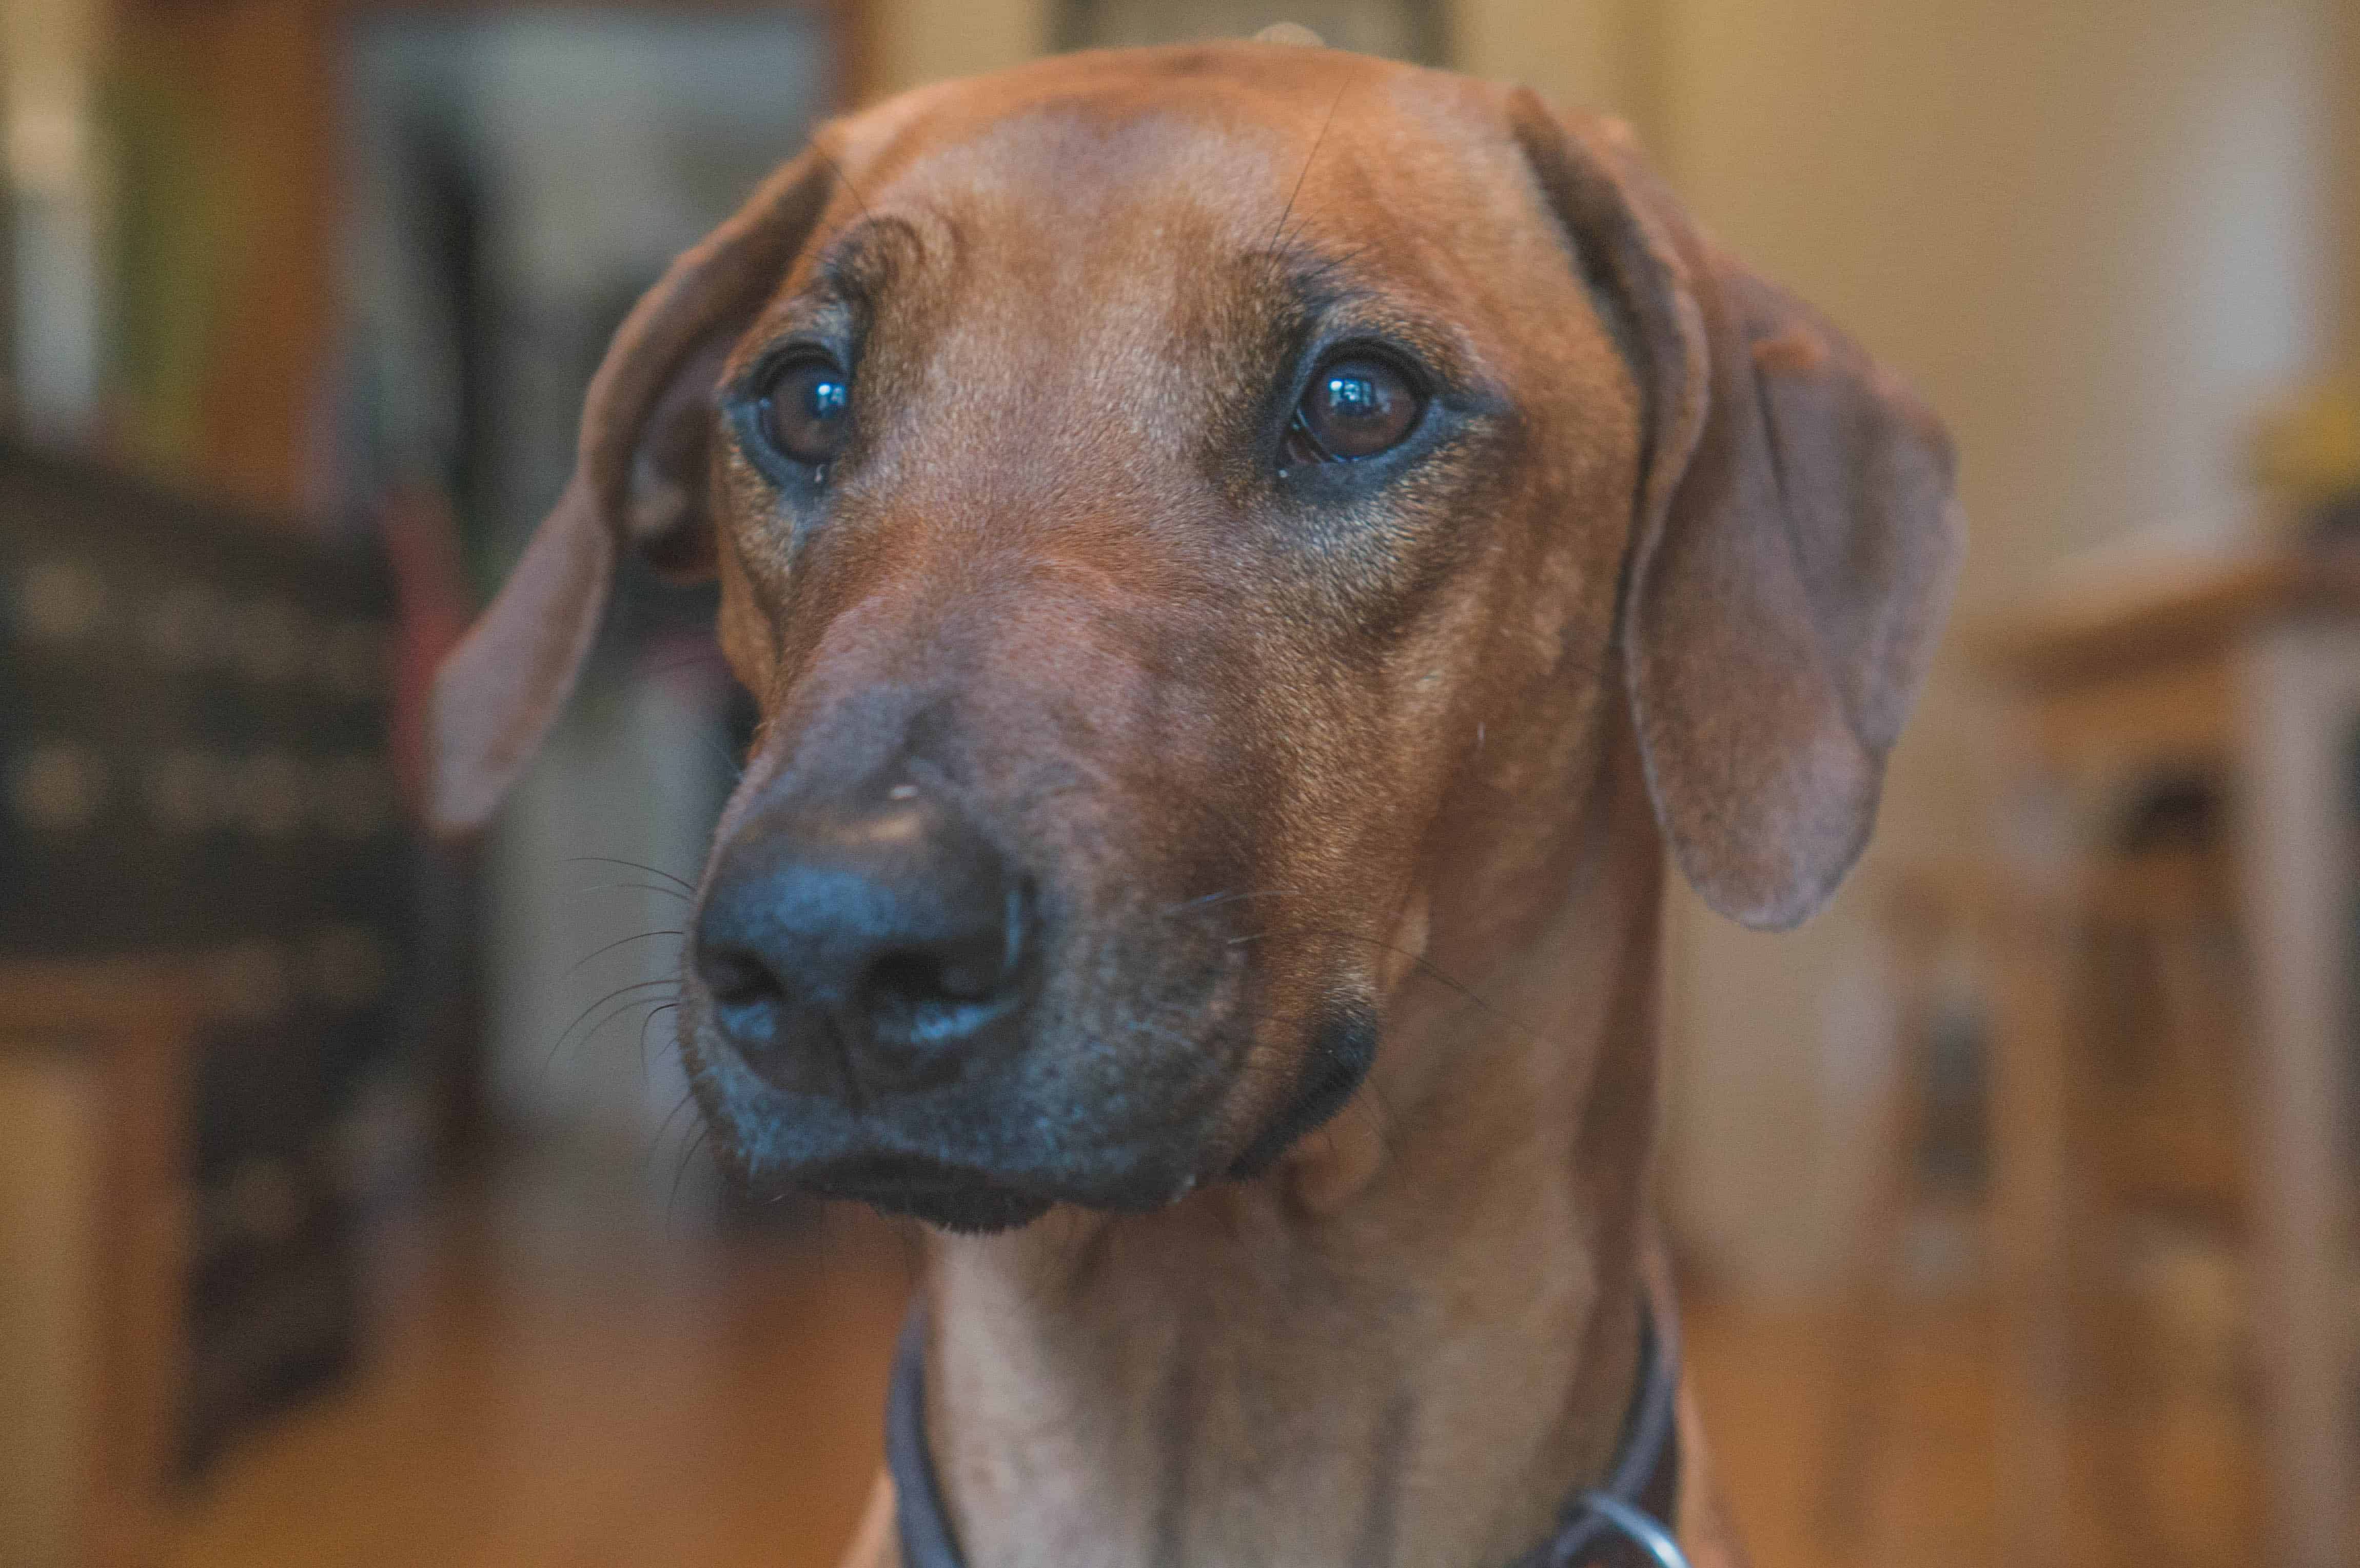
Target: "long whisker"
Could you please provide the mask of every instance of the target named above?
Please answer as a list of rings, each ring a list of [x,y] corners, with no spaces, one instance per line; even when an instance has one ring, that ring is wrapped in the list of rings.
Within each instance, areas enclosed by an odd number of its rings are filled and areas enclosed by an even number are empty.
[[[1341,84],[1316,136],[1309,153],[1264,248],[1274,255],[1292,212],[1342,100],[1354,79],[1349,74]]]
[[[673,1123],[683,1110],[694,1101],[694,1090],[689,1090],[684,1092],[660,1126],[658,1132],[650,1142],[642,1167],[643,1171],[649,1167]]]
[[[686,1147],[678,1163],[666,1206],[666,1233],[670,1234],[673,1208],[676,1203],[681,1181],[695,1154],[703,1147],[710,1132],[710,1124],[700,1123],[695,1136]]]
[[[544,1071],[554,1062],[558,1054],[574,1030],[595,1011],[616,999],[639,991],[676,985],[677,981],[667,977],[642,981],[618,987],[604,995],[586,1007],[562,1031],[544,1063]],[[594,1036],[597,1030],[595,1027],[591,1031]]]
[[[632,882],[619,882],[595,886],[582,890],[585,894],[611,890],[639,890],[660,894],[687,902],[692,901],[694,894],[672,887],[657,884]]]
[[[1351,263],[1376,248],[1375,242],[1367,242],[1341,251],[1323,255],[1306,270],[1306,280],[1311,282],[1322,281],[1330,275],[1349,267]]]
[[[624,1000],[598,1018],[575,1043],[580,1047],[585,1049],[614,1022],[627,1015],[633,1008],[649,1005],[656,999],[641,996]],[[546,1065],[553,1064],[559,1051],[553,1049]],[[644,1056],[642,1052],[642,1068],[644,1076]]]
[[[633,942],[662,937],[685,937],[685,931],[678,929],[665,929],[633,934],[606,944],[596,949],[568,969],[565,975],[568,978],[596,959],[612,951]]]
[[[1229,903],[1277,897],[1300,896],[1300,890],[1278,888],[1251,891],[1227,891],[1207,895],[1174,905],[1160,912],[1164,918],[1174,918],[1184,913],[1200,912]]]
[[[720,736],[708,729],[704,734],[705,740],[721,758],[733,784],[743,779],[746,761],[732,751]]]
[[[837,159],[814,137],[806,146],[821,160],[853,196],[864,218],[873,220],[873,213],[864,197]]]
[[[610,865],[647,873],[675,886],[683,892],[694,893],[695,886],[686,878],[656,866],[631,860],[604,855],[575,855],[567,857],[568,863],[580,864],[591,863]]]
[[[647,1035],[654,1018],[668,1011],[678,1011],[680,1002],[673,1001],[662,1004],[652,1009],[643,1018],[639,1029],[638,1042],[639,1062],[643,1083],[646,1079],[648,1071]],[[676,1032],[670,1047],[676,1050],[678,1045]]]

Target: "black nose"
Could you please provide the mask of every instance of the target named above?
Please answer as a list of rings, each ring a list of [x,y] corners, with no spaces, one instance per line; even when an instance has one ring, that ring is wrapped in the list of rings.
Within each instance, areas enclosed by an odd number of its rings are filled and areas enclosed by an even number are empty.
[[[938,1081],[1015,1038],[1032,990],[1032,899],[1025,881],[972,823],[933,792],[905,782],[858,806],[770,810],[741,825],[716,867],[696,931],[695,967],[709,991],[716,1028],[749,1065],[781,1088],[838,1094],[851,1101]]]

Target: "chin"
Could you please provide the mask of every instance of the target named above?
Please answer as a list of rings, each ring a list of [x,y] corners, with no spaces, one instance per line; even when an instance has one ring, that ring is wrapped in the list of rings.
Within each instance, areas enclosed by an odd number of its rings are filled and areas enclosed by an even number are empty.
[[[1057,1200],[1011,1185],[984,1173],[918,1157],[881,1156],[844,1160],[793,1178],[797,1186],[818,1196],[862,1203],[888,1215],[916,1219],[948,1232],[965,1235],[991,1235],[1021,1228],[1043,1215]]]

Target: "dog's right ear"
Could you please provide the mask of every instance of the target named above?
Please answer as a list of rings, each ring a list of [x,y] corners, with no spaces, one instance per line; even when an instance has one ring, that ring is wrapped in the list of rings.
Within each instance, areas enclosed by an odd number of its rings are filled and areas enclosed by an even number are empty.
[[[670,576],[708,576],[715,559],[714,525],[705,496],[718,374],[733,341],[781,282],[825,211],[835,183],[831,161],[809,150],[774,173],[738,212],[671,266],[623,321],[586,393],[574,473],[494,601],[436,674],[430,733],[433,823],[446,833],[480,828],[523,769],[560,712],[597,632],[620,550],[634,548]]]
[[[1824,317],[1719,249],[1642,162],[1627,132],[1610,121],[1552,112],[1522,90],[1507,103],[1510,128],[1619,339],[1645,400],[1644,469],[1623,579],[1618,644],[1650,793],[1673,856],[1695,889],[1717,910],[1749,926],[1781,930],[1808,916],[1828,898],[1860,852],[1873,824],[1887,757],[1926,669],[1962,539],[1948,434],[1928,408]]]

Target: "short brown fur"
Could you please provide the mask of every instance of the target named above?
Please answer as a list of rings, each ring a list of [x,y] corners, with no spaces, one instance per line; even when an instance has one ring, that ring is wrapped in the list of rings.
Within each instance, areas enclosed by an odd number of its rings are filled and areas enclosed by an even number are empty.
[[[1070,974],[1044,1033],[1139,1042],[1120,1070],[1151,1108],[1104,1126],[1143,1149],[1116,1204],[1062,1204],[1025,1229],[929,1239],[929,1426],[954,1524],[971,1564],[1508,1563],[1543,1539],[1566,1496],[1606,1466],[1631,1396],[1643,1285],[1669,1305],[1648,1213],[1655,1081],[1656,931],[1666,847],[1711,903],[1750,924],[1788,925],[1826,898],[1868,832],[1883,763],[1923,666],[1958,541],[1948,447],[1930,416],[1830,325],[1715,250],[1644,171],[1620,129],[1487,84],[1323,50],[1244,44],[1071,57],[910,95],[837,124],[641,303],[591,390],[575,483],[441,688],[445,816],[480,822],[557,713],[620,547],[721,576],[721,643],[765,721],[716,844],[781,779],[929,724],[944,777],[1076,874]],[[1295,328],[1287,300],[1328,287],[1465,396],[1451,434],[1382,495],[1292,511],[1260,463],[1261,411]],[[794,324],[845,308],[867,311],[855,438],[820,528],[791,524],[773,482],[712,417],[708,388],[748,373]],[[1223,1178],[1306,1080],[1307,1020],[1342,997],[1382,1020],[1375,1062],[1342,1111],[1250,1178]],[[690,974],[683,1038],[707,1111],[744,1174],[763,1177],[762,1095],[710,1038]],[[1689,1411],[1679,1533],[1699,1568],[1735,1565]],[[898,1562],[883,1482],[850,1563]],[[880,720],[880,691],[924,695]]]

